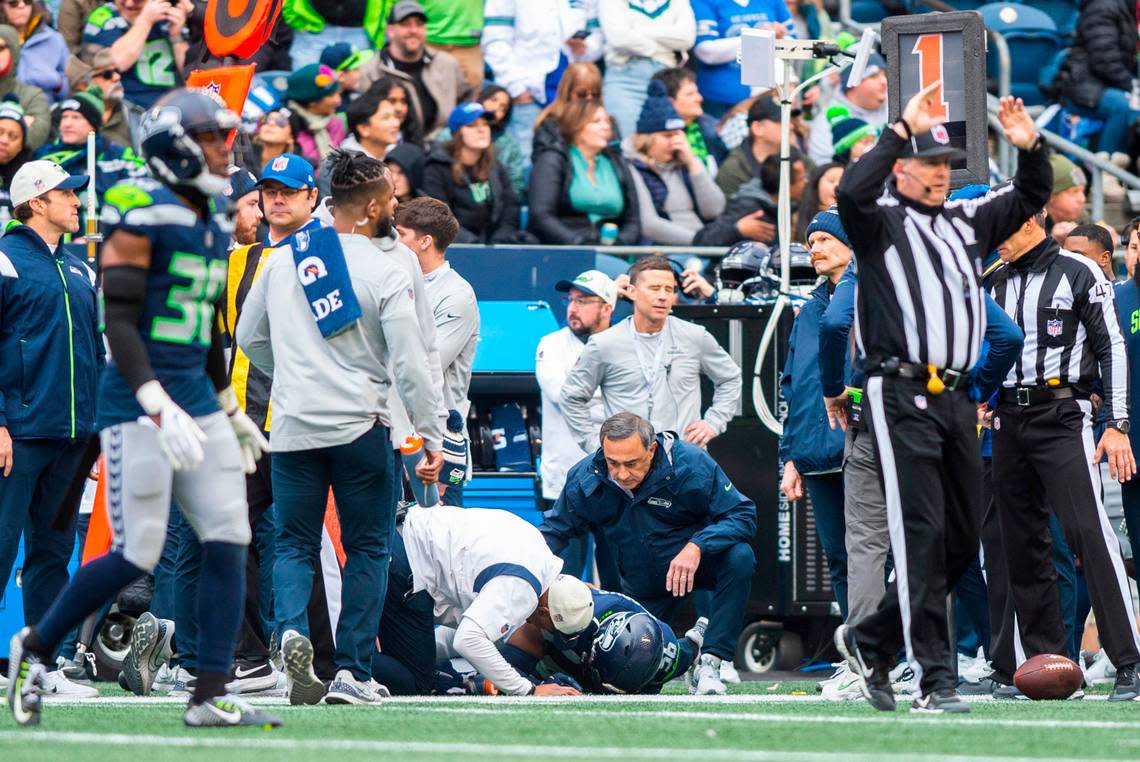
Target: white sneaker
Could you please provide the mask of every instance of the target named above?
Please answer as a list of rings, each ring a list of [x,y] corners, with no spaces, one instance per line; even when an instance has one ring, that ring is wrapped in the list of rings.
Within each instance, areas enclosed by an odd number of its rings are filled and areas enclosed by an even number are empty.
[[[1104,649],[1100,649],[1097,653],[1091,665],[1086,669],[1085,674],[1086,679],[1090,685],[1111,684],[1115,682],[1116,674],[1116,669],[1107,655]]]
[[[720,676],[722,681],[727,684],[741,684],[741,678],[733,662],[728,660],[722,660],[720,668]]]
[[[0,674],[0,689],[6,690],[8,686],[8,680],[6,675]]]
[[[958,652],[958,671],[959,679],[972,683],[978,683],[983,679],[992,673],[992,666],[985,660],[983,655],[971,658]]]
[[[369,686],[376,695],[381,698],[391,698],[391,692],[386,686],[373,679],[369,680]]]
[[[57,669],[53,671],[45,673],[43,677],[43,682],[40,688],[41,695],[52,696],[58,696],[70,698],[96,698],[99,694],[98,690],[90,686],[82,685],[69,681],[62,671]]]
[[[913,671],[905,661],[897,665],[889,674],[892,684],[893,692],[897,695],[907,695],[918,694],[916,689]]]
[[[362,705],[381,704],[381,697],[376,694],[372,687],[373,680],[366,682],[357,680],[348,669],[339,670],[324,697],[325,704]]]
[[[848,665],[844,662],[832,663],[834,670],[826,679],[816,682],[816,693],[822,693],[824,686],[834,680],[849,669]]]
[[[173,670],[173,681],[168,690],[169,695],[174,696],[189,696],[194,690],[196,683],[196,676],[183,667],[179,666]]]
[[[152,690],[163,693],[169,693],[173,688],[175,681],[177,668],[172,669],[168,664],[164,663],[160,667],[156,674],[154,681],[152,685]]]
[[[721,669],[722,661],[719,657],[709,654],[702,654],[699,658],[690,686],[690,693],[697,695],[723,695],[727,694],[727,689],[721,677]]]
[[[851,673],[848,665],[844,662],[832,677],[822,683],[821,694],[824,700],[833,701],[856,700],[863,698],[858,679]]]

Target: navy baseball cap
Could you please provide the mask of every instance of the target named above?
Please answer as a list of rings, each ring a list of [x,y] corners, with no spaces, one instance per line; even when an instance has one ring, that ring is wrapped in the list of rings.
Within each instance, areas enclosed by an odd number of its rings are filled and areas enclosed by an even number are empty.
[[[328,46],[323,50],[320,59],[320,63],[338,72],[354,70],[369,60],[375,55],[373,50],[358,50],[348,42],[340,42]]]
[[[224,194],[232,200],[235,201],[256,190],[258,186],[258,179],[248,170],[243,168],[233,167],[229,177],[229,186]]]
[[[455,107],[449,116],[448,121],[448,128],[453,134],[461,127],[469,125],[480,118],[494,118],[492,112],[487,111],[481,103],[475,102],[466,102]]]
[[[286,153],[271,160],[263,169],[261,178],[257,185],[262,186],[268,181],[275,181],[290,188],[297,189],[307,186],[311,188],[316,187],[316,181],[311,164],[304,158],[296,154]]]

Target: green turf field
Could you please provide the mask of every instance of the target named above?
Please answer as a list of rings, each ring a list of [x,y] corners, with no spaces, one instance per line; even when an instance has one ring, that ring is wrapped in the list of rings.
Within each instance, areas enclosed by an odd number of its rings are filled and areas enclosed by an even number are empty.
[[[903,701],[896,715],[879,714],[861,702],[816,702],[812,682],[751,683],[733,687],[728,697],[699,699],[681,694],[674,684],[665,696],[650,699],[621,697],[563,700],[489,698],[392,700],[379,707],[265,707],[280,714],[286,725],[278,730],[188,730],[180,724],[181,703],[170,699],[138,699],[101,685],[106,698],[82,703],[46,702],[43,723],[37,730],[17,730],[6,712],[0,722],[0,760],[47,762],[58,760],[130,760],[134,762],[191,762],[195,760],[345,760],[391,758],[455,760],[496,759],[654,759],[798,762],[868,762],[880,760],[1140,759],[1140,703],[1107,704],[1103,690],[1083,701],[1038,703],[977,701],[970,716],[958,719],[910,715]]]

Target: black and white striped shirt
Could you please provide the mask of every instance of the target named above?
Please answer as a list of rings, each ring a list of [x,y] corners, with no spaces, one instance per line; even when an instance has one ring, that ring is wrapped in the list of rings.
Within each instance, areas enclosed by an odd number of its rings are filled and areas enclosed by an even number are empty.
[[[1051,170],[1044,150],[1020,151],[1019,169],[1013,183],[974,200],[949,202],[934,208],[903,197],[891,183],[884,187],[893,166],[908,143],[888,128],[874,148],[846,171],[837,190],[839,214],[854,250],[859,272],[855,329],[857,342],[866,357],[869,374],[892,356],[913,363],[963,371],[971,369],[977,361],[985,328],[985,305],[980,273],[981,257],[1010,235],[1048,201],[1051,188]]]
[[[1099,378],[1102,383],[1109,419],[1128,418],[1128,370],[1125,344],[1115,307],[1113,286],[1094,261],[1062,249],[1050,236],[1042,243],[992,276],[990,286],[992,297],[1025,333],[1025,339],[1021,355],[1003,382],[1004,387],[1033,387],[1046,385],[1050,379],[1058,379],[1060,384],[1088,387]]]

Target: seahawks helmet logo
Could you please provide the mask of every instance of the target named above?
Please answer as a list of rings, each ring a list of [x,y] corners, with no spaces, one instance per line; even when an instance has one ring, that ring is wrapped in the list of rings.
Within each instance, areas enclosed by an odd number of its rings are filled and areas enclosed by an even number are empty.
[[[594,644],[594,651],[608,652],[612,649],[618,637],[624,629],[624,623],[630,617],[630,612],[621,612],[603,622],[603,628]]]

